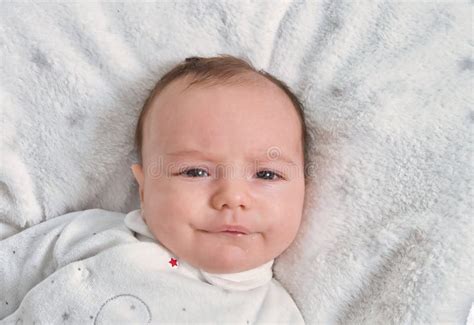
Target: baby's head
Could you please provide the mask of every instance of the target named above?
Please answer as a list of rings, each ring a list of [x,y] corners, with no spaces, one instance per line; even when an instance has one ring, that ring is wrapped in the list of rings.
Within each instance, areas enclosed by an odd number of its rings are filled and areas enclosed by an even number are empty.
[[[132,165],[133,173],[138,183],[143,217],[155,238],[178,257],[195,267],[210,273],[231,273],[244,271],[260,266],[281,254],[294,240],[301,221],[305,190],[305,172],[307,134],[302,107],[298,100],[284,84],[262,70],[258,71],[245,61],[231,56],[224,55],[211,58],[190,58],[174,68],[159,81],[144,106],[137,125],[136,140],[141,163]],[[241,226],[244,233],[225,232],[226,227]]]

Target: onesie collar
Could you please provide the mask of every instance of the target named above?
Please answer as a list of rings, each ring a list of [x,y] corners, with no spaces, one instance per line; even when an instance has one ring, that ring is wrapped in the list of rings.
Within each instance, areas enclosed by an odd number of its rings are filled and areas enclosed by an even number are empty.
[[[272,267],[275,259],[272,260],[258,267],[242,272],[222,274],[204,272],[204,270],[198,269],[181,260],[179,262],[179,269],[188,276],[194,277],[211,284],[227,290],[244,291],[253,289],[264,285],[272,279],[273,275]],[[153,241],[172,256],[175,255],[170,251],[155,238],[141,216],[140,209],[129,212],[125,217],[124,221],[126,226],[133,231],[140,235],[140,239],[148,241]]]

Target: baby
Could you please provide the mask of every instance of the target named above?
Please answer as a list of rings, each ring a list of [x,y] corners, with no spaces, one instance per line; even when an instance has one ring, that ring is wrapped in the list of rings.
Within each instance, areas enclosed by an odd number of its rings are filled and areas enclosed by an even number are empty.
[[[262,70],[258,71],[245,61],[228,55],[209,58],[189,58],[163,76],[144,105],[137,125],[136,138],[140,162],[131,167],[138,184],[141,208],[126,215],[97,209],[71,213],[47,221],[23,231],[0,242],[0,318],[7,322],[87,323],[113,323],[118,321],[188,323],[304,323],[302,317],[290,296],[272,276],[273,260],[287,249],[296,236],[301,221],[305,192],[305,167],[308,137],[302,106],[286,85]]]

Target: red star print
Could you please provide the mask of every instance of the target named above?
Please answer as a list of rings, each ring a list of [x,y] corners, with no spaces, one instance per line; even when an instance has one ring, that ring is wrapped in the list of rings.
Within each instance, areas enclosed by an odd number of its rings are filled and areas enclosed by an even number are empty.
[[[176,259],[172,258],[171,259],[169,262],[170,263],[172,267],[177,266],[178,261]]]

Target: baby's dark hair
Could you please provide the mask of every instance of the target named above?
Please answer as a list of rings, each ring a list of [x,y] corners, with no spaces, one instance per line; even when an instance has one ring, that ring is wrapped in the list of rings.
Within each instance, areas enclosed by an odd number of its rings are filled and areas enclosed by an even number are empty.
[[[258,70],[250,63],[247,60],[226,54],[222,54],[214,57],[191,57],[187,58],[169,71],[158,81],[145,102],[139,116],[135,134],[135,143],[137,147],[138,157],[142,162],[143,127],[146,115],[150,108],[153,100],[165,87],[173,81],[186,76],[192,77],[192,82],[189,83],[188,88],[196,84],[203,85],[223,84],[235,84],[249,82],[248,75],[254,73],[259,75],[270,81],[281,89],[290,99],[298,114],[301,122],[302,130],[302,141],[304,153],[304,161],[306,167],[308,159],[308,143],[310,139],[305,116],[303,105],[297,97],[285,83],[264,70]]]

